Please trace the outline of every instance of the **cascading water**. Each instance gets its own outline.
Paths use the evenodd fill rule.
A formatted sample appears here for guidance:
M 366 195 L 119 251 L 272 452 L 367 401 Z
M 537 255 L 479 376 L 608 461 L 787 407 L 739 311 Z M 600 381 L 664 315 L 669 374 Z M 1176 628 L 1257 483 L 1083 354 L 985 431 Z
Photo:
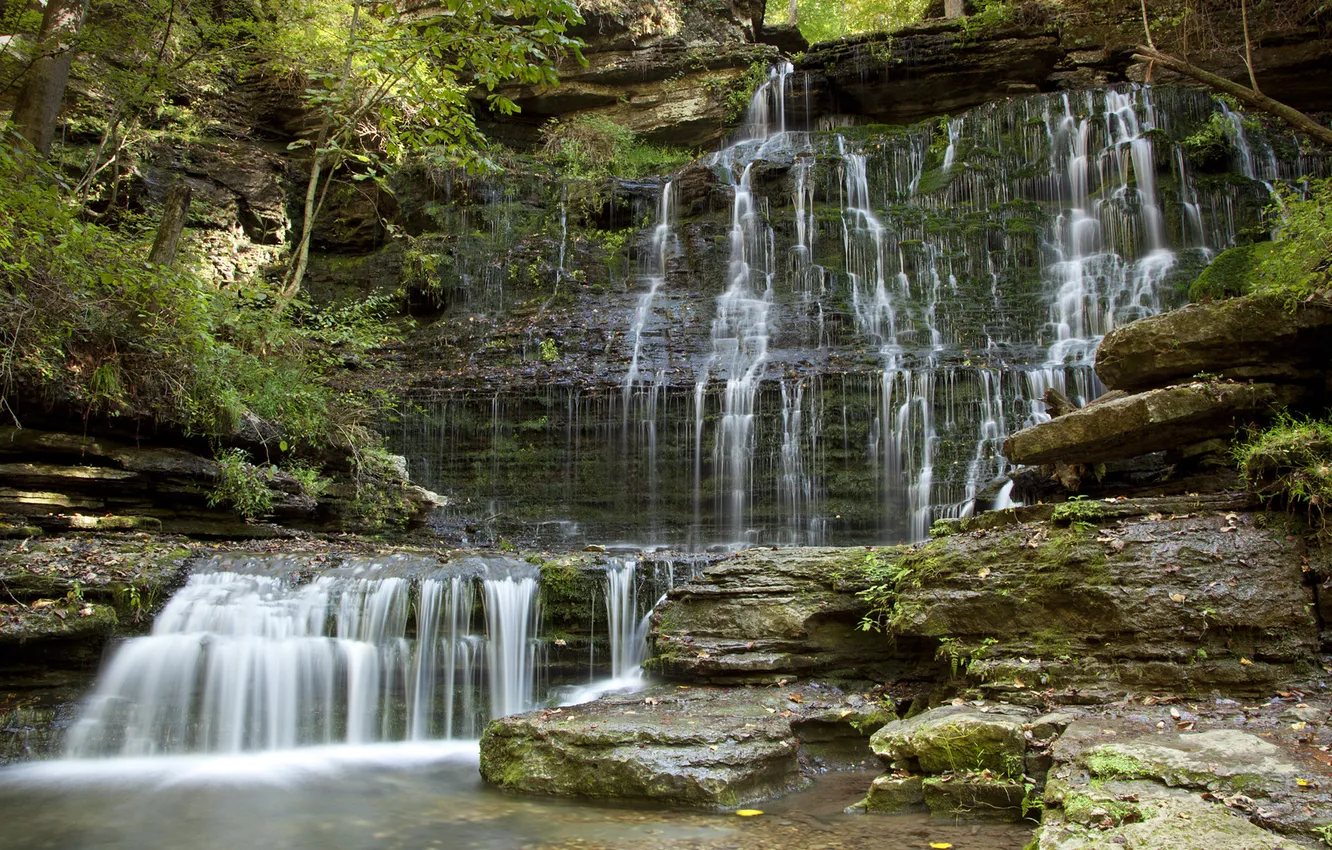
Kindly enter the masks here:
M 556 684 L 547 682 L 536 567 L 510 559 L 464 559 L 450 575 L 434 562 L 404 561 L 403 575 L 384 575 L 384 567 L 360 564 L 301 580 L 312 565 L 269 557 L 218 558 L 171 597 L 148 635 L 124 641 L 115 651 L 67 737 L 67 754 L 82 757 L 274 751 L 306 746 L 477 738 L 489 718 L 524 711 L 555 697 Z M 610 645 L 610 675 L 619 688 L 640 681 L 651 604 L 681 576 L 693 575 L 700 562 L 654 556 L 650 573 L 642 574 L 639 560 L 607 562 L 604 590 L 588 602 L 605 606 L 606 616 L 588 623 Z
M 790 71 L 777 66 L 756 93 L 740 138 L 706 163 L 731 194 L 728 217 L 699 196 L 696 175 L 678 178 L 679 208 L 643 235 L 648 290 L 628 297 L 622 311 L 623 371 L 607 370 L 624 390 L 610 395 L 594 382 L 506 395 L 506 420 L 488 434 L 467 424 L 479 418 L 460 393 L 425 417 L 404 416 L 398 448 L 421 462 L 412 472 L 439 491 L 495 492 L 496 511 L 557 517 L 580 528 L 572 543 L 618 541 L 725 548 L 752 543 L 860 544 L 924 538 L 933 519 L 974 511 L 978 497 L 991 505 L 1007 466 L 999 451 L 1008 433 L 1046 418 L 1044 396 L 1052 388 L 1082 405 L 1101 393 L 1091 362 L 1102 335 L 1130 321 L 1179 305 L 1183 283 L 1245 231 L 1262 226 L 1269 182 L 1326 170 L 1320 155 L 1271 139 L 1203 92 L 1141 87 L 1018 97 L 910 128 L 791 132 Z M 1181 141 L 1212 122 L 1230 138 L 1238 179 L 1191 155 Z M 668 220 L 678 292 L 652 296 L 662 222 Z M 640 435 L 603 460 L 594 451 L 628 422 Z M 450 461 L 478 454 L 491 461 L 488 479 L 471 474 L 485 463 Z M 559 469 L 547 487 L 537 468 Z

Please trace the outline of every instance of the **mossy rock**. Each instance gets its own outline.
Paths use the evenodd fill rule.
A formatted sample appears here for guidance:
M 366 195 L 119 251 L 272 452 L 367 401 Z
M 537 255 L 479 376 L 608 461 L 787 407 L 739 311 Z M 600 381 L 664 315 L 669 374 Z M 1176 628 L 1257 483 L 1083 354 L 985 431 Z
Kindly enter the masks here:
M 1260 242 L 1230 248 L 1217 255 L 1189 286 L 1188 295 L 1190 301 L 1197 302 L 1235 297 L 1250 294 L 1255 290 L 1257 267 L 1275 245 L 1270 242 Z
M 926 811 L 926 807 L 923 786 L 923 778 L 919 776 L 895 776 L 891 774 L 884 774 L 874 779 L 866 797 L 856 808 L 862 811 L 893 814 Z
M 964 705 L 936 708 L 912 718 L 887 724 L 871 737 L 871 750 L 885 762 L 912 766 L 927 774 L 942 774 L 966 771 L 979 772 L 988 771 L 999 777 L 1021 777 L 1026 746 L 1024 724 L 1029 718 L 1019 709 L 1012 709 L 1013 713 L 983 712 L 978 708 Z

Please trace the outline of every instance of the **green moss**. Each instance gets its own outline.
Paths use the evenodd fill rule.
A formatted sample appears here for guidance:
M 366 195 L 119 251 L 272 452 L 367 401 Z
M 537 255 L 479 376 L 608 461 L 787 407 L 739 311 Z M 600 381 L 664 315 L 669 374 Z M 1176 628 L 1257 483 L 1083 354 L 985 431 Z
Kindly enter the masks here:
M 1087 755 L 1085 761 L 1087 767 L 1094 777 L 1105 779 L 1131 779 L 1154 778 L 1157 773 L 1147 763 L 1111 748 L 1097 748 Z
M 1248 294 L 1255 289 L 1258 265 L 1270 254 L 1274 246 L 1270 241 L 1231 247 L 1217 256 L 1188 287 L 1188 298 L 1194 302 L 1227 298 Z

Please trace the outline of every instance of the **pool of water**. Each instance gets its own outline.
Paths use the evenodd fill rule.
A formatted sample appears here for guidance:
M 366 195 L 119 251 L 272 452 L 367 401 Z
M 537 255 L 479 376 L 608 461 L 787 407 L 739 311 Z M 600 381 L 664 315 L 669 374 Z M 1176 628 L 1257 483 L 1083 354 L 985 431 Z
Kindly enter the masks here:
M 824 776 L 809 789 L 763 806 L 764 815 L 752 817 L 638 806 L 619 806 L 509 795 L 487 787 L 478 779 L 475 741 L 311 748 L 253 755 L 50 761 L 0 768 L 0 848 L 79 850 L 355 850 L 411 848 L 484 848 L 490 850 L 571 850 L 683 848 L 790 848 L 926 848 L 930 842 L 949 842 L 959 849 L 1020 850 L 1031 836 L 1029 828 L 999 824 L 956 824 L 920 816 L 845 815 L 841 810 L 864 794 L 873 773 L 841 773 Z

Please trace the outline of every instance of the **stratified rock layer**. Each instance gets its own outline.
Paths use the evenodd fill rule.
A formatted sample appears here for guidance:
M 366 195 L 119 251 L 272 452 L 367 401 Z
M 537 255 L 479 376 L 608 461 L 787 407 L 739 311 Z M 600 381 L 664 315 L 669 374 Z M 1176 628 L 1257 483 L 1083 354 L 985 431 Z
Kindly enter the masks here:
M 1251 296 L 1189 306 L 1128 324 L 1109 333 L 1098 347 L 1095 368 L 1100 379 L 1111 389 L 1136 390 L 1170 383 L 1205 372 L 1235 379 L 1266 381 L 1297 381 L 1320 380 L 1328 363 L 1332 361 L 1332 304 L 1310 303 L 1288 308 L 1282 298 L 1275 296 Z
M 1004 453 L 1012 462 L 1023 464 L 1072 463 L 1096 463 L 1138 456 L 1232 435 L 1238 427 L 1253 420 L 1268 418 L 1278 409 L 1303 399 L 1301 388 L 1282 384 L 1246 384 L 1218 381 L 1198 382 L 1110 398 L 1018 432 L 1004 442 Z
M 895 562 L 904 577 L 897 582 L 890 627 L 895 634 L 947 639 L 946 653 L 986 688 L 1015 699 L 1035 698 L 1036 691 L 1074 703 L 1113 699 L 1128 691 L 1196 691 L 1256 695 L 1314 670 L 1320 644 L 1305 571 L 1326 569 L 1328 554 L 1289 534 L 1283 520 L 1274 514 L 1211 513 L 1181 498 L 1163 512 L 1098 526 L 1123 504 L 1072 501 L 1053 521 L 950 536 L 923 546 Z
M 893 653 L 880 636 L 858 628 L 869 606 L 854 594 L 864 586 L 859 568 L 868 553 L 862 549 L 753 549 L 711 566 L 699 579 L 671 590 L 653 632 L 654 656 L 649 665 L 667 678 L 690 681 L 769 681 L 780 676 L 812 675 L 890 680 L 905 672 L 903 659 Z

